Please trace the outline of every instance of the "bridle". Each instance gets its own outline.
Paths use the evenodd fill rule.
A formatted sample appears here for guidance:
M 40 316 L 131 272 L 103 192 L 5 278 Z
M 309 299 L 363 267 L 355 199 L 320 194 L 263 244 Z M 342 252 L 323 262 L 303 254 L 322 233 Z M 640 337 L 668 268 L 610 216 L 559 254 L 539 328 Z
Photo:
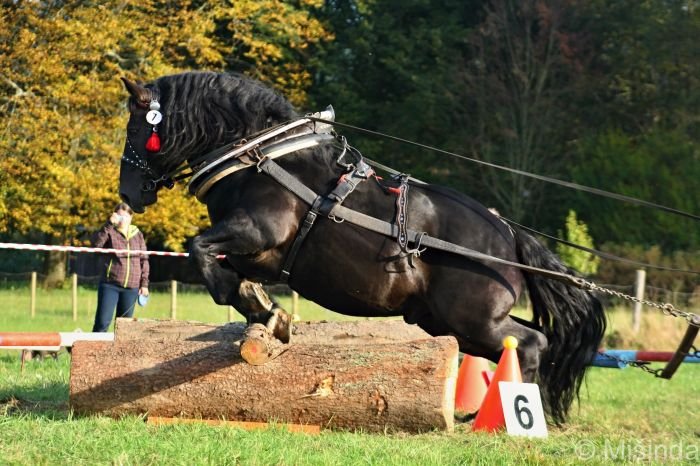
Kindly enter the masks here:
M 135 149 L 127 135 L 126 141 L 128 149 L 122 156 L 122 161 L 139 169 L 147 178 L 140 188 L 142 192 L 156 191 L 160 187 L 172 189 L 177 181 L 192 177 L 188 186 L 191 192 L 201 201 L 203 196 L 216 182 L 238 170 L 257 165 L 264 159 L 275 158 L 329 141 L 337 139 L 331 125 L 314 121 L 313 118 L 334 120 L 334 110 L 330 107 L 324 111 L 274 126 L 265 129 L 203 155 L 161 175 L 160 175 L 149 165 L 148 160 Z M 136 103 L 143 108 L 148 108 L 154 101 L 157 105 L 159 94 L 157 88 L 150 88 L 150 100 L 148 104 L 142 101 Z
M 164 174 L 159 176 L 149 164 L 145 156 L 141 155 L 135 148 L 127 135 L 126 140 L 127 146 L 130 153 L 125 152 L 122 156 L 122 161 L 139 169 L 148 179 L 142 184 L 141 188 L 142 192 L 155 191 L 161 186 L 171 189 L 176 181 L 172 176 L 173 171 Z M 153 113 L 158 114 L 159 120 L 154 126 L 154 132 L 157 132 L 156 127 L 163 115 L 158 111 L 160 108 L 160 93 L 157 87 L 149 87 L 149 97 L 148 102 L 141 100 L 137 100 L 135 104 L 144 109 L 152 109 L 147 116 Z M 149 124 L 152 124 L 149 120 Z

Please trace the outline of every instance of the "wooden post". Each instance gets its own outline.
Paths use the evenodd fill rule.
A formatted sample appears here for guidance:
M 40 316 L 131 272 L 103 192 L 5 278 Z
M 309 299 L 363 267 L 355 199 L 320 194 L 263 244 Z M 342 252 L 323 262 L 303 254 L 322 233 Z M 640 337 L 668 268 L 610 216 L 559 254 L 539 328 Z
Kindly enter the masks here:
M 171 280 L 171 318 L 172 320 L 176 320 L 177 308 L 177 281 L 175 280 Z
M 644 299 L 645 283 L 646 271 L 643 269 L 639 269 L 636 271 L 635 290 L 635 298 L 642 300 Z M 634 333 L 638 333 L 641 323 L 641 318 L 642 304 L 639 302 L 635 302 L 634 306 L 633 315 L 633 329 Z
M 30 295 L 30 314 L 32 319 L 35 318 L 36 306 L 36 296 L 37 276 L 37 272 L 31 272 Z
M 292 318 L 295 322 L 300 320 L 300 317 L 298 312 L 299 300 L 299 296 L 297 292 L 296 291 L 292 291 Z
M 71 274 L 72 288 L 72 305 L 73 321 L 78 321 L 78 303 L 77 305 L 78 299 L 78 277 L 76 273 Z
M 228 308 L 228 321 L 231 322 L 234 320 L 234 312 L 235 310 L 233 306 L 229 305 Z

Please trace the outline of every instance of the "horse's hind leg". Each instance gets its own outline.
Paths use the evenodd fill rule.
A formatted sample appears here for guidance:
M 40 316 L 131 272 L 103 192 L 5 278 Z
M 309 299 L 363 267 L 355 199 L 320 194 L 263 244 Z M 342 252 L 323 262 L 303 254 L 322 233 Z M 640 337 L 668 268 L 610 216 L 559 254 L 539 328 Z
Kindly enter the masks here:
M 462 322 L 458 325 L 451 325 L 430 313 L 423 313 L 416 320 L 418 325 L 431 335 L 453 335 L 457 340 L 461 352 L 476 356 L 483 357 L 497 363 L 501 356 L 504 348 L 503 341 L 508 336 L 514 336 L 518 341 L 517 354 L 524 382 L 534 382 L 539 368 L 541 356 L 547 347 L 547 340 L 543 333 L 517 321 L 520 320 L 507 315 L 502 319 L 489 321 Z

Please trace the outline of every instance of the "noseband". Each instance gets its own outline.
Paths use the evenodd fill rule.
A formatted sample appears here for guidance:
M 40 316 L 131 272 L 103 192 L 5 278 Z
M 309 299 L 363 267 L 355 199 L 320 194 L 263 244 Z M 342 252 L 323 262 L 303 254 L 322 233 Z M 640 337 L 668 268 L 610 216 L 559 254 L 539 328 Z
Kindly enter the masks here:
M 128 137 L 127 138 L 127 145 L 131 153 L 132 158 L 125 154 L 122 157 L 122 161 L 132 165 L 141 170 L 146 175 L 151 177 L 142 184 L 141 190 L 145 192 L 156 190 L 158 186 L 164 186 L 170 189 L 174 186 L 174 179 L 167 173 L 159 177 L 151 168 L 145 158 L 142 156 L 135 150 Z

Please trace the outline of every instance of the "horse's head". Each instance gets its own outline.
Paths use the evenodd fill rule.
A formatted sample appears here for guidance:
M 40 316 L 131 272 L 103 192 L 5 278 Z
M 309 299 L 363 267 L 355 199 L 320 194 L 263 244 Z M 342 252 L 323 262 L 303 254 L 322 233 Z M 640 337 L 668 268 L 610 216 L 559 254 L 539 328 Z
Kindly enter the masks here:
M 130 95 L 129 102 L 130 117 L 127 126 L 127 136 L 121 164 L 119 190 L 121 198 L 137 212 L 142 213 L 146 206 L 156 203 L 158 190 L 164 186 L 172 186 L 171 175 L 178 167 L 217 148 L 259 131 L 270 125 L 293 119 L 296 115 L 290 103 L 271 89 L 256 81 L 238 75 L 206 72 L 192 72 L 162 77 L 150 84 L 140 85 L 122 77 L 125 86 Z
M 130 117 L 127 126 L 127 135 L 120 170 L 120 183 L 119 190 L 121 199 L 130 205 L 133 210 L 140 213 L 144 212 L 146 206 L 153 204 L 157 201 L 157 192 L 164 184 L 165 165 L 161 156 L 162 140 L 165 136 L 162 121 L 165 110 L 162 106 L 159 88 L 154 85 L 145 86 L 122 78 L 125 86 L 130 94 L 129 103 Z

